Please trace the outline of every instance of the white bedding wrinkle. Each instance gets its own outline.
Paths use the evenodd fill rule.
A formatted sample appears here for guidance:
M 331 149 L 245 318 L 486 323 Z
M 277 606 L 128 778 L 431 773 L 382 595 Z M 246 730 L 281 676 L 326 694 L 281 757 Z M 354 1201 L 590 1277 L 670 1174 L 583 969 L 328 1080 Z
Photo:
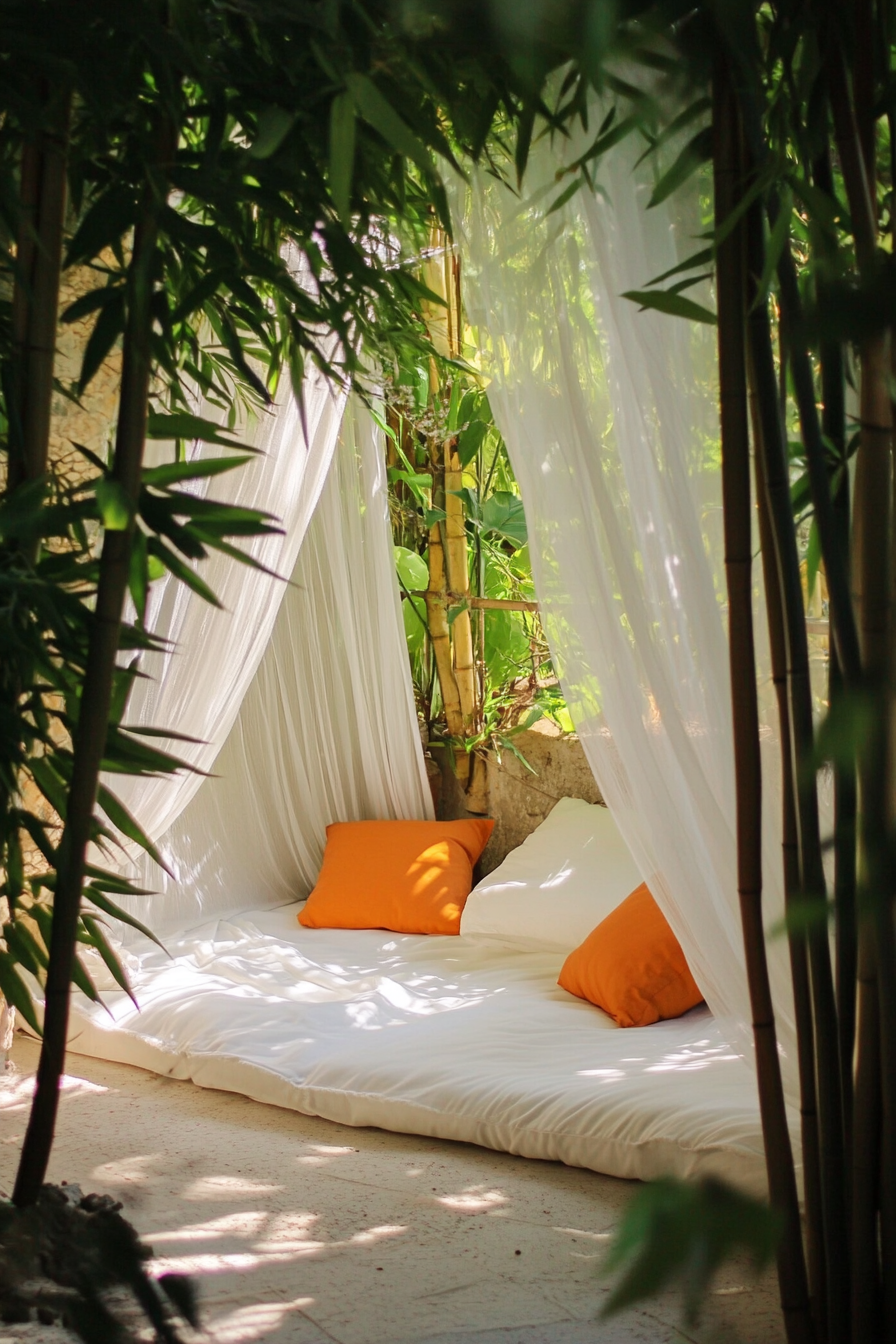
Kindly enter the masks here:
M 753 1074 L 725 1043 L 706 1008 L 648 1028 L 621 1030 L 601 1011 L 568 995 L 556 985 L 563 951 L 525 951 L 461 937 L 402 936 L 382 931 L 305 930 L 296 923 L 296 905 L 279 909 L 238 913 L 187 930 L 168 943 L 169 956 L 149 944 L 129 956 L 129 972 L 141 1011 L 111 985 L 101 986 L 108 1013 L 76 994 L 69 1039 L 72 1051 L 120 1061 L 349 1125 L 369 1126 L 471 1142 L 533 1158 L 556 1160 L 622 1177 L 722 1175 L 755 1192 L 765 1191 L 763 1144 Z

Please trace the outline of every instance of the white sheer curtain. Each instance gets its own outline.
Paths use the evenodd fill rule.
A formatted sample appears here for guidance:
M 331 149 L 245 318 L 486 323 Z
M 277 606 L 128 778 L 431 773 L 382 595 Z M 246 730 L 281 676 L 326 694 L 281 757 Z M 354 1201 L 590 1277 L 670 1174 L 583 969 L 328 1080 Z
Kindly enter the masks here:
M 135 682 L 125 720 L 135 726 L 173 729 L 197 741 L 170 743 L 172 752 L 200 772 L 211 771 L 270 638 L 287 585 L 218 552 L 211 552 L 198 571 L 223 605 L 222 612 L 169 575 L 153 586 L 148 615 L 148 626 L 169 641 L 166 651 L 141 658 L 143 677 Z M 237 431 L 237 437 L 257 449 L 257 457 L 233 471 L 198 484 L 202 493 L 230 504 L 267 511 L 282 528 L 282 535 L 246 539 L 241 548 L 276 574 L 289 576 L 330 467 L 345 404 L 345 394 L 315 368 L 304 380 L 305 428 L 292 390 L 285 379 L 273 407 L 254 416 Z M 148 779 L 120 776 L 105 780 L 154 840 L 167 830 L 202 785 L 204 774 L 181 771 L 177 776 Z M 191 452 L 199 461 L 227 454 L 220 446 L 197 442 Z M 202 406 L 199 413 L 211 420 L 220 416 Z
M 751 1059 L 752 1039 L 736 885 L 734 773 L 727 647 L 713 328 L 639 309 L 621 293 L 639 289 L 701 246 L 697 190 L 648 211 L 649 169 L 633 170 L 640 143 L 618 146 L 601 161 L 598 193 L 579 190 L 564 208 L 546 213 L 569 179 L 555 180 L 562 154 L 570 163 L 590 142 L 582 133 L 565 144 L 544 138 L 535 147 L 521 198 L 482 173 L 459 201 L 467 305 L 477 334 L 493 412 L 507 442 L 527 514 L 534 575 L 547 635 L 572 716 L 602 793 L 687 955 L 695 977 L 735 1048 Z M 767 763 L 765 869 L 767 926 L 781 917 L 782 883 L 776 823 L 777 753 L 765 667 L 761 670 Z M 789 1093 L 796 1095 L 794 1031 L 786 944 L 781 938 L 768 946 Z M 756 617 L 761 645 L 765 611 L 757 572 Z
M 235 907 L 265 907 L 306 896 L 317 877 L 328 822 L 370 818 L 432 818 L 433 812 L 418 729 L 395 575 L 381 434 L 369 410 L 354 397 L 348 402 L 330 472 L 304 534 L 289 585 L 277 584 L 278 607 L 251 675 L 243 676 L 244 649 L 263 642 L 257 626 L 275 581 L 253 574 L 242 595 L 241 617 L 219 662 L 210 663 L 203 639 L 179 646 L 184 676 L 196 674 L 194 694 L 224 697 L 226 687 L 239 678 L 233 725 L 214 761 L 214 770 L 159 840 L 173 879 L 144 859 L 141 879 L 160 894 L 128 905 L 161 932 Z M 164 675 L 158 700 L 167 696 Z

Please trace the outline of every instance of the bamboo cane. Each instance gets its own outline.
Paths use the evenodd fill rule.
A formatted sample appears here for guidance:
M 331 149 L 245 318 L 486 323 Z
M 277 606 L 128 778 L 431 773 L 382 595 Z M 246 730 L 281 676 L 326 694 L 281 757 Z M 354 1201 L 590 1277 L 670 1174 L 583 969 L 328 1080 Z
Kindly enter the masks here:
M 425 597 L 430 640 L 445 714 L 448 736 L 463 737 L 463 718 L 459 693 L 454 673 L 448 617 L 447 584 L 442 528 L 438 521 L 431 527 L 428 550 L 429 582 Z M 433 471 L 433 506 L 439 508 L 444 498 L 444 468 L 436 465 Z M 455 754 L 456 766 L 461 783 L 465 785 L 469 774 L 469 760 L 467 752 Z
M 888 1344 L 896 1338 L 896 1285 L 891 1267 L 896 1256 L 896 956 L 893 925 L 893 872 L 887 846 L 889 816 L 888 792 L 892 769 L 891 743 L 872 742 L 859 761 L 859 887 L 868 890 L 870 910 L 862 916 L 859 937 L 859 1051 L 856 1073 L 856 1129 L 854 1157 L 857 1217 L 864 1225 L 855 1232 L 868 1252 L 873 1231 L 872 1186 L 865 1173 L 869 1155 L 860 1149 L 859 1106 L 869 1134 L 875 1128 L 867 1115 L 877 1091 L 867 1070 L 879 1066 L 881 1103 L 880 1240 L 883 1257 L 885 1305 L 883 1328 Z M 892 408 L 889 395 L 890 335 L 884 331 L 867 339 L 861 346 L 860 441 L 856 467 L 854 516 L 855 584 L 863 664 L 869 691 L 875 696 L 881 723 L 889 723 L 892 693 L 888 680 L 892 634 L 892 598 L 889 556 L 893 515 L 892 490 Z M 828 75 L 837 146 L 851 216 L 860 276 L 871 282 L 877 253 L 877 225 L 874 185 L 876 118 L 864 92 L 857 96 L 859 118 L 851 94 L 841 45 L 829 42 Z M 873 27 L 866 10 L 858 16 L 856 60 L 862 72 L 873 68 Z M 855 1329 L 865 1328 L 866 1296 L 857 1292 L 854 1299 Z M 876 1061 L 873 1045 L 875 1021 L 880 1035 Z M 870 1275 L 869 1265 L 862 1265 L 862 1275 Z
M 91 630 L 78 721 L 74 735 L 72 774 L 64 832 L 59 852 L 48 970 L 46 982 L 43 1038 L 35 1090 L 14 1190 L 13 1200 L 20 1208 L 35 1202 L 45 1177 L 56 1122 L 60 1082 L 64 1067 L 71 980 L 86 856 L 108 724 L 123 605 L 127 590 L 134 519 L 133 512 L 127 529 L 104 533 L 94 620 Z M 160 200 L 155 183 L 146 186 L 140 220 L 136 226 L 128 286 L 128 310 L 123 344 L 122 377 L 112 476 L 135 509 L 139 490 L 148 406 L 151 359 L 153 272 Z M 174 147 L 170 130 L 162 135 L 161 164 L 167 164 Z
M 797 1036 L 804 1194 L 806 1209 L 806 1240 L 810 1299 L 818 1338 L 824 1340 L 826 1333 L 826 1284 L 815 1064 L 815 1046 L 806 940 L 802 930 L 790 927 L 788 936 Z M 798 832 L 792 768 L 784 622 L 779 584 L 774 561 L 774 546 L 763 468 L 763 452 L 757 448 L 755 462 L 759 528 L 773 679 L 778 708 L 782 762 L 782 851 L 786 908 L 792 910 L 800 892 Z M 751 408 L 755 444 L 759 444 L 761 429 L 752 363 L 748 362 L 752 387 Z
M 749 320 L 751 357 L 756 379 L 758 409 L 762 427 L 760 438 L 773 539 L 775 563 L 785 622 L 789 716 L 792 750 L 793 787 L 796 794 L 802 897 L 817 904 L 817 916 L 808 935 L 815 1039 L 830 1344 L 846 1339 L 848 1295 L 844 1291 L 844 1267 L 847 1263 L 846 1204 L 837 1018 L 827 933 L 825 882 L 821 853 L 816 785 L 812 768 L 813 736 L 812 705 L 805 614 L 790 497 L 790 486 L 783 430 L 776 402 L 776 383 L 767 307 L 753 303 Z M 762 273 L 764 245 L 761 209 L 748 210 L 749 267 L 754 284 Z
M 725 565 L 729 599 L 729 646 L 736 776 L 738 886 L 753 1023 L 759 1093 L 771 1203 L 785 1216 L 785 1231 L 777 1254 L 782 1307 L 789 1344 L 814 1340 L 803 1251 L 797 1190 L 781 1077 L 762 916 L 762 779 L 752 615 L 752 560 L 748 407 L 745 361 L 745 290 L 743 226 L 738 226 L 718 248 L 716 272 L 717 289 Z M 718 59 L 713 86 L 715 220 L 717 228 L 728 219 L 743 194 L 743 169 L 737 108 L 726 66 Z
M 853 1061 L 856 1024 L 857 932 L 856 911 L 856 777 L 854 761 L 834 761 L 835 852 L 836 990 L 840 1038 L 840 1055 L 846 1152 L 852 1152 Z M 845 366 L 843 347 L 838 341 L 822 341 L 820 351 L 823 433 L 845 464 L 846 451 Z M 839 550 L 850 570 L 850 484 L 848 470 L 841 469 L 839 480 L 831 491 Z M 827 144 L 812 166 L 815 183 L 831 200 L 836 200 L 829 148 Z M 843 680 L 835 644 L 831 641 L 829 655 L 829 699 L 832 709 L 843 702 Z M 816 283 L 820 299 L 824 294 L 824 280 L 821 276 Z
M 66 91 L 46 100 L 47 127 L 23 147 L 21 170 L 21 216 L 17 239 L 17 263 L 13 299 L 13 334 L 16 375 L 16 422 L 13 437 L 19 451 L 11 455 L 8 484 L 12 490 L 22 481 L 39 479 L 47 470 L 67 178 L 67 154 L 71 96 Z

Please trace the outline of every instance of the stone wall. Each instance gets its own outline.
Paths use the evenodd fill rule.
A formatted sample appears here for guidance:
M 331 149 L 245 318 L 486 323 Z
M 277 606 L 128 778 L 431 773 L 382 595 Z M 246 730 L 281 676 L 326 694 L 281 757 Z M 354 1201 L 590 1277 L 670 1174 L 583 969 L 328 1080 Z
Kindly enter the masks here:
M 502 751 L 500 762 L 493 752 L 488 757 L 489 815 L 495 820 L 495 829 L 479 864 L 482 876 L 491 871 L 543 821 L 561 797 L 576 797 L 595 804 L 603 801 L 578 737 L 566 734 L 546 718 L 512 740 L 534 771 L 530 771 L 511 751 Z M 470 816 L 464 806 L 463 792 L 451 770 L 445 753 L 434 747 L 431 751 L 440 769 L 440 795 L 436 814 L 442 819 L 456 819 Z

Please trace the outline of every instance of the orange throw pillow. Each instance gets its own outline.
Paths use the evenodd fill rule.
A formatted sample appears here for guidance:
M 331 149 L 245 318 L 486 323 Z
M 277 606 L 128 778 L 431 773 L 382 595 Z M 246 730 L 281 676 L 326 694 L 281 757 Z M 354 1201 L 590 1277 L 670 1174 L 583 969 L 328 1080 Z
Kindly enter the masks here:
M 704 999 L 693 978 L 681 947 L 645 883 L 641 885 L 592 931 L 582 944 L 567 956 L 557 983 L 567 991 L 600 1007 L 622 1027 L 647 1026 L 659 1020 L 678 1017 Z
M 413 821 L 369 821 L 331 824 L 327 828 L 326 850 L 317 884 L 297 917 L 301 925 L 311 928 L 381 928 L 401 933 L 458 934 L 462 910 L 472 886 L 473 867 L 484 849 L 495 823 L 490 819 L 443 822 Z

